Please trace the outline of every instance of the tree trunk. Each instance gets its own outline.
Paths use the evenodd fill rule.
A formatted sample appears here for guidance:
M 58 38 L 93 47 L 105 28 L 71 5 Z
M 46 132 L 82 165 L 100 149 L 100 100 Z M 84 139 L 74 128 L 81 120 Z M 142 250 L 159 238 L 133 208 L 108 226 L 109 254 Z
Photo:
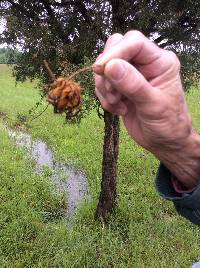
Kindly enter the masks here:
M 119 144 L 119 117 L 111 114 L 105 110 L 104 113 L 105 131 L 103 151 L 102 172 L 101 192 L 100 194 L 98 206 L 97 206 L 95 218 L 102 218 L 105 222 L 109 216 L 113 211 L 115 207 L 116 203 L 116 190 L 117 168 L 117 163 Z
M 119 148 L 119 134 L 120 130 L 119 121 L 119 116 L 114 115 L 104 110 L 104 119 L 105 127 L 104 134 L 105 132 L 104 141 L 103 151 L 102 172 L 101 191 L 99 199 L 99 202 L 97 207 L 95 216 L 102 219 L 106 222 L 109 216 L 113 211 L 115 207 L 116 203 L 116 195 L 117 173 L 117 164 Z M 109 0 L 112 7 L 112 12 L 113 32 L 120 32 L 124 30 L 124 24 L 125 20 L 121 15 L 121 11 L 124 4 L 118 0 Z

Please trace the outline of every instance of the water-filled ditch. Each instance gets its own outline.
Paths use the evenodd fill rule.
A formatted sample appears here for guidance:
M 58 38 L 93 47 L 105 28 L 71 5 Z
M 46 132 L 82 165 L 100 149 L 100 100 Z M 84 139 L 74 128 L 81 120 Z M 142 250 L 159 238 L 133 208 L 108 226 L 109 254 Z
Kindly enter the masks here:
M 32 158 L 36 163 L 35 171 L 39 174 L 43 173 L 45 166 L 49 168 L 51 172 L 51 179 L 55 185 L 57 190 L 65 194 L 67 202 L 67 209 L 65 215 L 66 219 L 72 219 L 75 214 L 76 210 L 80 204 L 80 203 L 84 201 L 88 195 L 88 183 L 85 174 L 81 171 L 75 168 L 75 166 L 71 164 L 67 164 L 60 162 L 56 162 L 54 155 L 51 149 L 47 145 L 44 141 L 38 139 L 34 141 L 30 135 L 22 132 L 12 130 L 8 130 L 9 135 L 15 142 L 18 147 L 26 148 L 30 154 Z

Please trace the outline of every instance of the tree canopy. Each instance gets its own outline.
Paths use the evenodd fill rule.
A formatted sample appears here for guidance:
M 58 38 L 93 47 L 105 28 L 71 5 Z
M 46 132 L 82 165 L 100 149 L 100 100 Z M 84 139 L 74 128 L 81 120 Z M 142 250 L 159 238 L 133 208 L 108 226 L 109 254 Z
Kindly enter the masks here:
M 19 56 L 20 58 L 20 52 L 16 49 L 7 48 L 3 47 L 4 48 L 0 48 L 0 64 L 16 64 L 18 61 Z
M 45 58 L 49 60 L 55 73 L 59 74 L 62 70 L 62 63 L 68 61 L 74 64 L 78 64 L 83 63 L 85 57 L 89 58 L 99 53 L 102 49 L 106 40 L 110 34 L 117 31 L 123 33 L 132 29 L 138 29 L 157 43 L 162 47 L 167 49 L 171 49 L 177 52 L 185 64 L 184 69 L 184 75 L 191 73 L 187 62 L 193 62 L 192 74 L 194 71 L 194 66 L 198 65 L 197 59 L 199 54 L 200 46 L 200 2 L 191 0 L 139 0 L 111 0 L 107 1 L 55 0 L 38 0 L 34 1 L 16 0 L 10 0 L 4 1 L 0 0 L 0 16 L 6 20 L 6 27 L 0 38 L 0 42 L 16 47 L 17 45 L 21 47 L 24 53 L 16 70 L 17 79 L 23 80 L 27 77 L 35 77 L 43 78 L 44 74 L 40 68 L 42 60 Z

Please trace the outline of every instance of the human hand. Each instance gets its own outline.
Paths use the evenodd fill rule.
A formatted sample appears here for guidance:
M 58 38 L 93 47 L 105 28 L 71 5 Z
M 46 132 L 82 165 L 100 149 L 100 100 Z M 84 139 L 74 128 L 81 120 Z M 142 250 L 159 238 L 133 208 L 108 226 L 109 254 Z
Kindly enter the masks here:
M 200 143 L 198 134 L 194 131 L 186 103 L 180 77 L 180 64 L 178 59 L 174 53 L 160 48 L 148 39 L 141 33 L 137 31 L 130 31 L 123 36 L 119 34 L 112 35 L 108 40 L 104 51 L 101 56 L 94 65 L 96 88 L 96 94 L 105 110 L 122 116 L 126 128 L 131 137 L 139 144 L 151 152 L 170 169 L 173 174 L 187 187 L 192 187 L 197 184 L 200 178 L 200 165 L 199 161 L 200 151 Z M 193 166 L 195 161 L 195 169 Z

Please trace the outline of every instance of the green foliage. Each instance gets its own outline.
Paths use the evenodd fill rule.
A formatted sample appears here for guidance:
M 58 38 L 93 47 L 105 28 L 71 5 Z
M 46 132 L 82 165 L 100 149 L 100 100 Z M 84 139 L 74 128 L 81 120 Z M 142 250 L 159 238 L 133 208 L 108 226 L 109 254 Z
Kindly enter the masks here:
M 20 52 L 18 50 L 9 48 L 0 48 L 0 64 L 15 64 L 17 63 L 20 56 Z
M 193 86 L 198 85 L 198 84 L 200 80 L 200 60 L 199 53 L 197 52 L 181 52 L 180 54 L 179 52 L 179 57 L 182 63 L 182 75 L 186 91 L 190 89 L 193 84 Z
M 5 52 L 6 52 L 4 48 L 0 49 L 0 63 L 2 64 L 6 64 L 7 63 L 6 60 Z
M 186 52 L 194 63 L 192 68 L 183 60 L 183 77 L 186 83 L 192 74 L 197 67 L 196 61 L 199 56 L 199 34 L 200 6 L 198 1 L 186 0 L 187 1 L 173 0 L 133 1 L 125 0 L 121 1 L 117 0 L 101 1 L 59 1 L 39 0 L 33 2 L 26 0 L 12 1 L 1 1 L 0 8 L 0 16 L 6 20 L 6 27 L 1 36 L 0 42 L 10 44 L 14 46 L 18 45 L 23 49 L 23 54 L 21 54 L 19 63 L 15 68 L 15 73 L 17 80 L 23 81 L 27 78 L 33 79 L 36 78 L 41 80 L 46 83 L 48 81 L 48 77 L 42 66 L 42 60 L 47 59 L 52 67 L 53 72 L 58 76 L 63 72 L 63 63 L 67 61 L 74 65 L 83 64 L 85 57 L 90 58 L 97 55 L 102 49 L 108 36 L 112 33 L 117 31 L 123 33 L 132 29 L 136 29 L 140 30 L 150 37 L 163 48 L 171 49 L 178 53 L 183 47 L 187 48 Z

